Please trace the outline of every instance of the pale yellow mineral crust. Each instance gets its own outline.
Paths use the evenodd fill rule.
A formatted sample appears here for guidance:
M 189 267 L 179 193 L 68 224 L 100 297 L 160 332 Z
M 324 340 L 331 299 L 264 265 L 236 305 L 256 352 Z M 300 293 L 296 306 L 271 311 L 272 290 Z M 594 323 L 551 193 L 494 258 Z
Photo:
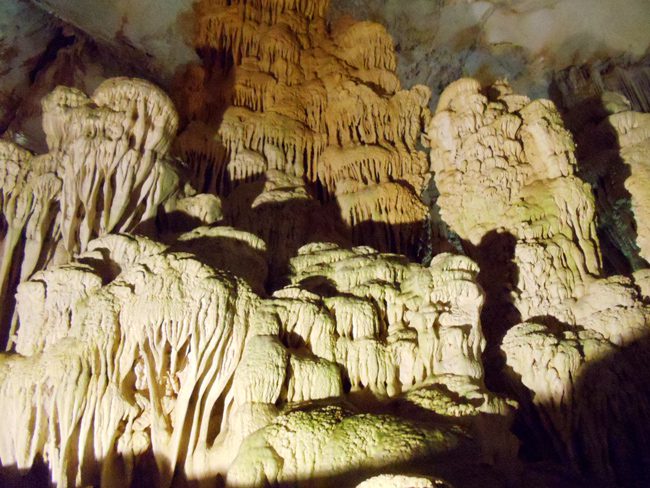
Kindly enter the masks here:
M 605 92 L 598 101 L 602 106 L 600 113 L 593 115 L 591 120 L 583 125 L 577 137 L 580 148 L 580 164 L 581 176 L 593 186 L 597 199 L 601 224 L 606 236 L 622 253 L 633 270 L 646 267 L 650 257 L 650 191 L 647 183 L 650 176 L 650 115 L 630 110 L 629 102 L 618 93 Z
M 11 343 L 15 325 L 11 304 L 17 281 L 23 281 L 50 262 L 66 262 L 73 253 L 85 251 L 90 239 L 113 232 L 133 231 L 140 225 L 155 218 L 160 205 L 171 197 L 178 189 L 178 176 L 166 154 L 178 128 L 176 111 L 166 94 L 149 82 L 136 79 L 117 78 L 108 80 L 98 87 L 92 98 L 74 89 L 59 87 L 43 99 L 43 125 L 49 149 L 47 154 L 34 156 L 10 143 L 0 141 L 0 181 L 2 196 L 2 213 L 7 224 L 3 242 L 2 267 L 0 271 L 0 297 L 5 305 L 0 326 L 0 342 Z
M 579 178 L 573 141 L 553 103 L 516 95 L 503 81 L 484 90 L 476 80 L 460 79 L 442 93 L 434 116 L 427 109 L 431 91 L 423 85 L 403 90 L 396 75 L 396 54 L 386 28 L 370 22 L 327 19 L 328 0 L 201 0 L 196 3 L 194 44 L 203 61 L 180 73 L 174 95 L 180 114 L 164 91 L 141 79 L 115 78 L 103 82 L 92 96 L 60 86 L 43 100 L 43 125 L 50 152 L 36 156 L 12 143 L 0 141 L 1 266 L 0 271 L 0 340 L 13 350 L 0 355 L 0 465 L 23 471 L 45 462 L 52 484 L 63 487 L 136 485 L 256 487 L 270 486 L 451 487 L 436 476 L 438 467 L 449 462 L 449 476 L 480 463 L 500 468 L 499 476 L 517 476 L 517 443 L 509 429 L 516 403 L 486 389 L 483 353 L 500 349 L 516 393 L 536 414 L 555 451 L 595 480 L 629 486 L 648 428 L 632 423 L 647 417 L 648 333 L 650 329 L 650 270 L 637 268 L 631 276 L 604 276 L 596 227 L 596 207 L 590 186 Z M 631 175 L 623 181 L 631 196 L 639 255 L 647 259 L 647 119 L 623 108 L 609 117 Z M 432 211 L 419 197 L 434 176 L 440 215 L 466 255 L 437 253 L 426 266 L 408 260 L 419 250 Z M 606 172 L 594 155 L 593 175 Z
M 343 249 L 333 244 L 309 244 L 291 262 L 290 284 L 265 300 L 254 294 L 244 281 L 218 267 L 246 275 L 246 268 L 237 268 L 243 254 L 218 239 L 230 239 L 263 251 L 263 243 L 255 236 L 226 227 L 200 227 L 167 245 L 125 234 L 108 235 L 90 242 L 78 261 L 39 272 L 19 287 L 16 355 L 0 356 L 0 389 L 4 397 L 0 410 L 10 425 L 0 437 L 1 464 L 28 468 L 39 455 L 48 460 L 53 482 L 66 486 L 111 482 L 118 472 L 127 485 L 139 460 L 149 452 L 157 462 L 159 485 L 175 484 L 173 472 L 180 469 L 191 480 L 227 475 L 229 487 L 345 473 L 350 466 L 369 469 L 453 449 L 458 436 L 450 427 L 417 426 L 402 418 L 346 413 L 328 406 L 313 420 L 316 410 L 283 414 L 281 410 L 319 401 L 336 401 L 346 396 L 361 407 L 370 399 L 380 403 L 410 390 L 419 398 L 405 401 L 456 419 L 453 408 L 444 411 L 427 403 L 429 384 L 447 384 L 474 405 L 470 417 L 484 413 L 506 415 L 509 408 L 483 390 L 480 354 L 484 345 L 478 317 L 483 295 L 475 282 L 477 267 L 467 258 L 440 254 L 427 269 L 396 255 L 381 254 L 369 248 Z M 257 441 L 281 447 L 279 471 L 269 465 L 263 450 L 248 448 Z M 295 418 L 323 430 L 331 413 L 333 432 L 318 438 L 301 421 L 284 433 L 275 430 Z M 349 442 L 367 447 L 364 451 L 341 451 Z M 299 446 L 303 435 L 310 437 L 314 451 Z M 315 465 L 299 460 L 312 455 Z
M 524 97 L 514 95 L 507 85 L 499 84 L 484 93 L 477 81 L 464 79 L 451 84 L 442 94 L 435 116 L 428 126 L 426 139 L 431 147 L 431 165 L 440 195 L 437 202 L 443 219 L 458 236 L 475 247 L 492 235 L 512 236 L 515 254 L 504 258 L 513 260 L 518 269 L 512 296 L 522 319 L 543 315 L 566 316 L 565 300 L 580 295 L 582 282 L 600 274 L 600 257 L 595 227 L 595 206 L 589 186 L 574 176 L 576 166 L 573 139 L 563 126 L 559 113 L 549 100 L 531 101 Z
M 432 148 L 431 162 L 440 196 L 437 200 L 442 218 L 463 241 L 466 251 L 483 265 L 483 279 L 492 308 L 485 327 L 500 328 L 505 335 L 501 348 L 515 384 L 521 382 L 530 392 L 556 451 L 585 474 L 606 483 L 629 484 L 634 478 L 628 467 L 644 444 L 637 435 L 624 430 L 625 416 L 643 417 L 633 406 L 619 414 L 618 402 L 635 401 L 644 406 L 647 397 L 636 383 L 628 380 L 629 369 L 637 360 L 625 358 L 624 347 L 645 357 L 643 344 L 650 330 L 650 308 L 644 296 L 647 285 L 644 272 L 631 278 L 620 276 L 603 277 L 596 226 L 595 203 L 589 186 L 575 175 L 577 169 L 573 141 L 552 103 L 513 95 L 507 84 L 499 83 L 485 90 L 474 80 L 460 80 L 443 91 L 436 114 L 429 125 L 426 139 Z M 632 161 L 644 152 L 639 145 L 646 135 L 636 114 L 625 112 L 610 116 L 611 123 L 616 123 L 625 147 L 620 154 Z M 599 386 L 603 393 L 594 394 L 592 383 L 600 373 L 609 379 Z M 617 434 L 629 439 L 619 445 L 610 440 Z M 514 322 L 508 311 L 508 301 L 515 307 Z M 636 205 L 642 205 L 642 191 L 638 189 Z M 592 400 L 599 403 L 593 410 L 587 406 Z M 630 177 L 625 183 L 633 185 L 636 180 Z

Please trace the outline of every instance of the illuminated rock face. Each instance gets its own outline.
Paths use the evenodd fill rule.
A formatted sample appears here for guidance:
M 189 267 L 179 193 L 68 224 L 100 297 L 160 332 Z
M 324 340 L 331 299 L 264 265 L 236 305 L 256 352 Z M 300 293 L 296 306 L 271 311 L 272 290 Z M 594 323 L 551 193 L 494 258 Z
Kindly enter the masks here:
M 292 283 L 265 300 L 255 295 L 244 281 L 203 262 L 206 243 L 194 254 L 172 250 L 200 236 L 219 246 L 219 236 L 227 235 L 243 244 L 257 240 L 253 235 L 196 231 L 168 247 L 143 237 L 115 234 L 93 240 L 75 262 L 43 271 L 19 286 L 17 295 L 20 324 L 16 340 L 17 355 L 0 358 L 0 388 L 3 394 L 2 414 L 12 421 L 0 440 L 1 463 L 27 469 L 39 455 L 48 460 L 53 481 L 63 486 L 110 482 L 118 477 L 127 483 L 147 454 L 156 459 L 156 483 L 165 486 L 173 482 L 176 469 L 190 479 L 209 479 L 226 474 L 229 486 L 253 486 L 341 474 L 363 468 L 364 472 L 451 450 L 461 442 L 453 429 L 430 422 L 425 426 L 399 417 L 359 414 L 334 408 L 283 414 L 290 406 L 313 401 L 335 401 L 345 396 L 361 407 L 371 401 L 384 402 L 410 392 L 401 402 L 451 418 L 506 414 L 510 407 L 481 389 L 482 368 L 479 356 L 484 343 L 478 317 L 483 294 L 475 283 L 476 267 L 468 258 L 439 255 L 428 269 L 393 255 L 382 255 L 369 248 L 342 249 L 332 244 L 310 244 L 291 261 Z M 461 398 L 468 396 L 472 411 L 442 406 L 431 386 L 444 383 Z M 349 442 L 367 444 L 367 451 L 339 452 Z M 269 442 L 266 452 L 256 445 Z M 273 468 L 267 455 L 280 464 Z M 233 252 L 231 263 L 241 258 Z
M 632 279 L 622 276 L 602 277 L 598 240 L 595 229 L 595 203 L 588 185 L 577 178 L 573 143 L 554 106 L 549 101 L 533 101 L 513 94 L 506 85 L 499 84 L 484 91 L 473 79 L 454 82 L 441 96 L 438 108 L 426 132 L 439 193 L 438 204 L 442 218 L 461 239 L 468 254 L 484 265 L 482 282 L 486 288 L 489 314 L 483 315 L 488 341 L 504 336 L 501 346 L 508 367 L 521 378 L 524 403 L 529 392 L 557 453 L 590 477 L 609 484 L 638 485 L 649 477 L 641 454 L 649 432 L 626 425 L 630 418 L 641 419 L 648 400 L 645 390 L 627 376 L 647 358 L 646 343 L 650 325 L 645 273 L 637 273 Z M 638 127 L 642 117 L 626 112 L 610 121 L 620 127 L 623 142 L 628 129 Z M 620 152 L 622 157 L 641 159 L 644 152 L 635 142 L 643 139 L 644 129 L 639 128 L 636 139 Z M 642 204 L 643 191 L 638 189 L 636 208 Z M 614 435 L 626 439 L 620 443 L 610 441 Z M 640 406 L 621 410 L 629 401 Z M 601 375 L 607 380 L 592 384 Z M 632 468 L 639 461 L 644 467 Z M 499 269 L 509 272 L 499 276 Z
M 1 330 L 3 345 L 7 342 L 9 331 L 14 329 L 10 303 L 17 283 L 51 262 L 64 262 L 73 254 L 84 250 L 92 238 L 112 232 L 131 231 L 142 223 L 155 218 L 160 206 L 178 189 L 178 177 L 167 156 L 167 150 L 176 133 L 177 115 L 168 96 L 150 83 L 141 80 L 117 78 L 103 83 L 90 98 L 77 90 L 60 87 L 43 99 L 43 125 L 49 148 L 48 154 L 34 156 L 9 142 L 0 142 L 1 187 L 4 218 L 7 224 L 3 241 L 2 268 L 2 300 L 6 305 Z
M 0 355 L 0 465 L 0 485 L 12 473 L 47 465 L 50 482 L 59 486 L 187 486 L 446 486 L 472 483 L 529 485 L 516 460 L 518 444 L 508 428 L 517 403 L 488 391 L 484 379 L 519 396 L 525 425 L 549 441 L 547 447 L 578 472 L 605 485 L 645 486 L 650 478 L 646 428 L 650 273 L 647 267 L 647 119 L 616 97 L 607 99 L 609 114 L 584 130 L 577 164 L 573 139 L 552 102 L 516 95 L 505 82 L 483 89 L 476 80 L 460 79 L 442 93 L 434 116 L 428 112 L 429 88 L 400 89 L 392 40 L 380 25 L 343 19 L 327 23 L 327 0 L 202 0 L 195 5 L 195 48 L 202 61 L 179 72 L 171 99 L 152 83 L 132 78 L 108 79 L 89 97 L 77 89 L 58 87 L 43 99 L 43 126 L 49 151 L 37 156 L 12 142 L 0 141 L 0 201 L 2 210 L 1 333 L 11 352 Z M 427 225 L 444 224 L 465 255 L 437 253 L 426 267 L 406 258 L 416 255 Z M 597 212 L 634 268 L 632 276 L 605 276 L 596 229 Z M 434 177 L 440 222 L 428 222 L 430 210 L 419 197 Z M 617 156 L 630 171 L 623 179 L 608 178 Z M 588 141 L 604 134 L 618 145 L 618 154 Z M 629 209 L 620 205 L 620 187 L 629 192 Z
M 513 287 L 512 298 L 522 320 L 550 314 L 566 321 L 568 300 L 580 294 L 583 282 L 600 273 L 600 258 L 594 221 L 595 207 L 589 186 L 575 176 L 575 161 L 573 140 L 562 124 L 561 117 L 551 102 L 542 100 L 535 101 L 516 95 L 504 84 L 495 85 L 486 96 L 475 80 L 465 79 L 453 83 L 442 93 L 436 113 L 427 129 L 427 137 L 431 146 L 431 162 L 440 196 L 437 201 L 443 219 L 456 234 L 467 243 L 469 253 L 478 259 L 487 247 L 486 260 L 513 262 L 518 271 L 509 284 Z M 505 254 L 492 243 L 500 241 L 512 241 Z
M 185 119 L 193 121 L 179 139 L 179 153 L 191 166 L 197 188 L 226 195 L 242 184 L 267 179 L 267 171 L 278 171 L 302 178 L 335 218 L 351 229 L 350 236 L 354 242 L 372 245 L 380 250 L 414 254 L 417 250 L 429 210 L 418 199 L 428 180 L 427 156 L 415 147 L 428 116 L 429 89 L 421 85 L 403 91 L 395 74 L 396 61 L 391 39 L 382 26 L 367 22 L 353 22 L 344 18 L 329 28 L 324 21 L 328 2 L 225 2 L 206 0 L 197 5 L 196 47 L 204 59 L 203 64 L 190 66 L 181 78 L 183 86 L 177 96 Z M 271 252 L 283 252 L 272 245 Z
M 612 244 L 622 255 L 627 266 L 621 266 L 613 259 L 612 267 L 628 271 L 647 267 L 650 256 L 650 225 L 648 221 L 650 196 L 647 181 L 650 169 L 650 115 L 630 110 L 630 103 L 620 93 L 606 92 L 599 97 L 583 104 L 587 107 L 575 108 L 574 124 L 578 133 L 576 138 L 579 145 L 580 175 L 593 186 L 600 219 L 600 229 L 605 241 Z
M 14 144 L 4 143 L 3 213 L 8 222 L 4 264 L 22 270 L 16 287 L 14 354 L 0 355 L 1 413 L 11 424 L 0 435 L 0 463 L 23 471 L 45 460 L 52 482 L 61 486 L 124 485 L 146 477 L 157 486 L 179 485 L 188 480 L 211 484 L 222 478 L 228 486 L 262 486 L 267 483 L 327 481 L 331 476 L 355 484 L 398 465 L 448 455 L 464 463 L 467 451 L 489 463 L 508 463 L 516 445 L 506 428 L 514 405 L 484 389 L 481 353 L 485 345 L 479 318 L 484 296 L 476 281 L 478 266 L 467 257 L 440 253 L 427 268 L 397 254 L 384 254 L 370 247 L 345 245 L 339 221 L 313 223 L 325 207 L 308 192 L 309 178 L 280 166 L 264 169 L 265 180 L 240 180 L 224 203 L 214 194 L 197 194 L 192 185 L 201 174 L 182 161 L 173 163 L 167 153 L 176 132 L 176 112 L 164 93 L 145 81 L 121 78 L 105 81 L 91 98 L 78 91 L 61 87 L 44 99 L 44 126 L 51 152 L 35 157 Z M 412 190 L 395 181 L 385 182 L 389 192 L 376 197 L 376 185 L 360 185 L 358 201 L 378 200 L 365 217 L 381 219 L 383 204 L 402 213 L 424 207 Z M 247 173 L 267 156 L 244 148 L 228 160 L 234 175 Z M 286 150 L 271 145 L 265 153 L 286 162 Z M 363 205 L 348 196 L 348 204 L 363 216 Z

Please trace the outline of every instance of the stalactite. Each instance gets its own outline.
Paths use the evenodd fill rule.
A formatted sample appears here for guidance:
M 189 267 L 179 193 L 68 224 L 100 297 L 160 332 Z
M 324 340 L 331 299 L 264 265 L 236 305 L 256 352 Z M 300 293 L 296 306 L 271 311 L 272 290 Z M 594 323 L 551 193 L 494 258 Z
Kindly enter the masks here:
M 392 40 L 383 27 L 369 22 L 339 21 L 329 29 L 325 28 L 323 15 L 328 3 L 287 1 L 212 3 L 206 0 L 198 3 L 196 45 L 200 49 L 211 49 L 232 57 L 231 78 L 233 85 L 232 107 L 226 107 L 218 132 L 227 148 L 228 167 L 238 168 L 242 165 L 241 154 L 246 149 L 267 156 L 267 147 L 272 146 L 282 153 L 286 167 L 270 166 L 266 168 L 303 176 L 316 194 L 329 200 L 379 182 L 399 182 L 412 189 L 409 202 L 427 186 L 425 155 L 417 149 L 420 135 L 430 116 L 427 106 L 431 91 L 421 86 L 403 91 L 395 74 L 396 64 Z M 333 155 L 338 152 L 354 156 L 355 161 L 369 161 L 358 165 L 347 159 L 351 166 L 360 167 L 329 174 Z M 386 249 L 390 247 L 388 236 L 376 233 L 364 241 L 363 232 L 350 228 L 354 239 Z M 236 170 L 245 181 L 248 173 L 261 175 L 265 171 L 255 163 L 255 168 Z M 389 226 L 394 218 L 380 212 L 373 212 L 375 218 Z M 414 228 L 423 229 L 425 216 L 419 212 L 417 221 L 410 221 Z M 215 185 L 220 191 L 231 191 L 230 183 Z M 320 160 L 324 150 L 328 155 L 325 164 Z M 391 156 L 377 160 L 381 151 Z M 319 193 L 318 187 L 326 188 L 325 196 Z M 360 201 L 369 202 L 367 191 Z M 351 225 L 349 216 L 342 216 L 344 221 Z M 222 178 L 233 178 L 231 174 L 222 173 Z M 406 223 L 406 215 L 399 221 Z

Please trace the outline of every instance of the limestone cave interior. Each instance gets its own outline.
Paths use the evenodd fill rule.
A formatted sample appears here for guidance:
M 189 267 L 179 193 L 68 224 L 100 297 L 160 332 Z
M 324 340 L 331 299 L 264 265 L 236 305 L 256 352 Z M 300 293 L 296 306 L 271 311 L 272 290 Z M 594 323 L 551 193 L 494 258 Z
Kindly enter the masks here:
M 0 487 L 219 487 L 454 488 L 650 487 L 650 1 L 639 0 L 1 0 L 0 17 Z

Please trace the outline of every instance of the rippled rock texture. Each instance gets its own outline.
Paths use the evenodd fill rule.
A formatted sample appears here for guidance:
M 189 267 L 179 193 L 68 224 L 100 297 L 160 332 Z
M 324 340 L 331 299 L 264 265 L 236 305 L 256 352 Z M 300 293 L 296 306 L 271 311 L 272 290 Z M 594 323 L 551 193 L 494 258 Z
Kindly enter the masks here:
M 647 486 L 650 481 L 647 378 L 650 305 L 648 164 L 647 73 L 642 57 L 648 42 L 644 1 L 631 1 L 612 18 L 610 2 L 388 2 L 307 0 L 214 0 L 128 3 L 40 0 L 3 5 L 0 26 L 13 37 L 0 36 L 0 55 L 9 69 L 0 72 L 0 300 L 0 416 L 0 484 L 11 486 L 357 486 L 361 487 L 508 486 Z M 350 12 L 388 21 L 386 26 L 345 16 Z

